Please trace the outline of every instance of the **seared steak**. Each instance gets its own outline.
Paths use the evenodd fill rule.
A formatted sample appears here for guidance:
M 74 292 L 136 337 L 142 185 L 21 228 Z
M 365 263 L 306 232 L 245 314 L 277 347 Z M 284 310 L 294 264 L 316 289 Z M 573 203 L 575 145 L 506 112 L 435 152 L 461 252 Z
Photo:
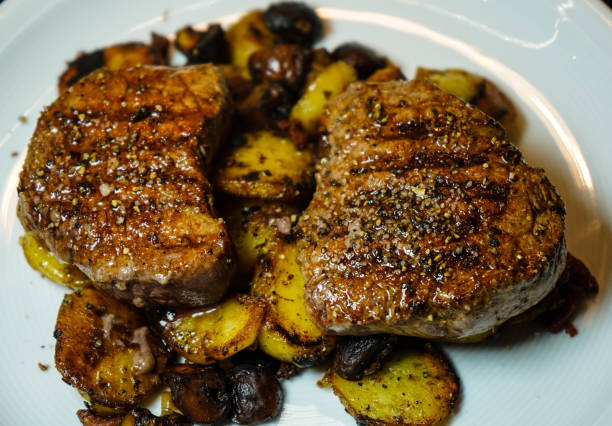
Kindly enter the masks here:
M 317 188 L 314 198 L 300 219 L 298 226 L 301 250 L 299 258 L 306 281 L 305 290 L 309 311 L 313 319 L 330 333 L 351 334 L 395 333 L 437 339 L 454 340 L 483 333 L 534 305 L 551 290 L 565 264 L 564 204 L 542 170 L 527 166 L 517 148 L 507 141 L 504 129 L 486 114 L 424 82 L 397 82 L 375 84 L 356 83 L 332 103 L 323 119 L 330 150 L 329 157 L 322 161 L 317 176 Z
M 223 77 L 213 65 L 199 65 L 177 69 L 162 67 L 138 67 L 123 71 L 99 70 L 81 80 L 43 111 L 31 140 L 19 184 L 18 215 L 24 227 L 41 239 L 58 258 L 76 265 L 100 288 L 139 306 L 152 302 L 159 304 L 196 306 L 216 303 L 227 290 L 233 266 L 228 235 L 223 222 L 213 211 L 211 188 L 205 174 L 212 155 L 219 147 L 231 119 L 231 105 Z

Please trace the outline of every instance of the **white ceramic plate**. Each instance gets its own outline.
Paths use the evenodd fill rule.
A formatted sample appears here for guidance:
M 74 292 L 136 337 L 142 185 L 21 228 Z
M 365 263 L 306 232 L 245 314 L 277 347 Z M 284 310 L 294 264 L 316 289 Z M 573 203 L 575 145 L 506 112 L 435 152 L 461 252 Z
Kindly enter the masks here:
M 526 119 L 526 128 L 520 145 L 530 163 L 545 168 L 567 203 L 568 240 L 570 250 L 586 261 L 601 284 L 600 294 L 576 322 L 580 334 L 572 339 L 565 335 L 510 333 L 483 345 L 446 347 L 462 380 L 462 398 L 450 423 L 454 425 L 554 425 L 612 425 L 612 374 L 610 328 L 612 321 L 610 262 L 610 227 L 612 223 L 612 179 L 610 125 L 612 118 L 612 12 L 597 0 L 503 1 L 499 0 L 427 1 L 407 0 L 349 1 L 317 0 L 318 12 L 330 21 L 329 30 L 323 44 L 332 47 L 344 41 L 356 40 L 372 45 L 402 65 L 407 75 L 413 75 L 416 66 L 459 67 L 480 73 L 498 83 L 516 102 Z M 0 6 L 0 265 L 3 271 L 0 317 L 0 425 L 53 425 L 78 424 L 74 411 L 84 406 L 76 391 L 63 383 L 53 367 L 53 330 L 57 309 L 65 289 L 44 280 L 27 266 L 17 240 L 23 231 L 15 216 L 17 176 L 40 109 L 56 97 L 56 80 L 66 61 L 78 52 L 125 40 L 147 40 L 150 30 L 169 34 L 187 23 L 230 22 L 247 9 L 266 6 L 265 1 L 211 0 L 185 1 L 104 1 L 94 2 L 49 0 L 33 1 L 7 0 Z M 322 371 L 312 369 L 285 384 L 286 403 L 279 425 L 354 424 L 331 391 L 318 388 L 315 383 Z M 52 366 L 44 373 L 36 366 L 39 362 Z M 25 115 L 27 123 L 17 119 Z

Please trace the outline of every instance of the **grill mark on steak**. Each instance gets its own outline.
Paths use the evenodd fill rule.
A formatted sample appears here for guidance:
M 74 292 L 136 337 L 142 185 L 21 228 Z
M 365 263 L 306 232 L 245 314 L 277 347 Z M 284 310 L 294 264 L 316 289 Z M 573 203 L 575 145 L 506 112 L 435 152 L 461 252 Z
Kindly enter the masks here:
M 304 274 L 307 306 L 314 320 L 331 333 L 351 334 L 396 333 L 451 340 L 483 332 L 532 306 L 549 292 L 565 261 L 563 202 L 542 172 L 523 163 L 520 152 L 506 140 L 505 133 L 498 123 L 465 103 L 423 82 L 393 82 L 374 85 L 357 83 L 331 104 L 323 122 L 330 148 L 329 156 L 317 174 L 317 189 L 314 198 L 298 223 L 301 268 Z M 327 224 L 324 234 L 320 232 L 321 223 Z

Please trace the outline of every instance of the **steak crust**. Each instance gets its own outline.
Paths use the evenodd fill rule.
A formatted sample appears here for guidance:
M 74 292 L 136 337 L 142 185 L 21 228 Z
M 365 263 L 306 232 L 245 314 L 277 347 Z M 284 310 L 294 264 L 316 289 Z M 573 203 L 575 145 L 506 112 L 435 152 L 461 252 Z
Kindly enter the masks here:
M 397 81 L 377 84 L 355 83 L 342 95 L 332 102 L 322 120 L 329 146 L 329 156 L 323 159 L 316 177 L 317 187 L 313 200 L 298 222 L 301 268 L 306 280 L 305 291 L 309 313 L 318 324 L 330 333 L 345 334 L 393 333 L 445 340 L 455 340 L 484 333 L 537 303 L 552 289 L 565 264 L 564 204 L 542 170 L 533 168 L 525 163 L 519 150 L 508 141 L 501 125 L 477 109 L 425 82 Z
M 98 70 L 78 82 L 42 112 L 29 145 L 18 188 L 18 215 L 25 229 L 35 234 L 59 259 L 77 265 L 99 288 L 141 307 L 150 303 L 173 306 L 201 306 L 217 302 L 227 290 L 233 269 L 231 247 L 224 224 L 213 209 L 212 191 L 205 172 L 229 125 L 232 109 L 229 93 L 221 73 L 212 64 L 177 68 L 146 66 L 120 71 Z

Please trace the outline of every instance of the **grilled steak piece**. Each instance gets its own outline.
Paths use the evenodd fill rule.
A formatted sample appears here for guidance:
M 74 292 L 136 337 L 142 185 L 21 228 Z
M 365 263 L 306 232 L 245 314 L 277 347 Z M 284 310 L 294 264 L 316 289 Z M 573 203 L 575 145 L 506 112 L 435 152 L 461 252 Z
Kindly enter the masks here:
M 227 88 L 220 72 L 213 65 L 199 65 L 176 69 L 164 67 L 138 67 L 122 71 L 99 70 L 79 81 L 43 111 L 31 140 L 19 184 L 18 215 L 25 229 L 40 238 L 59 259 L 76 265 L 101 289 L 138 306 L 153 303 L 172 306 L 197 306 L 215 303 L 226 293 L 233 267 L 230 242 L 222 219 L 217 218 L 212 203 L 212 193 L 205 172 L 229 125 L 232 110 Z
M 527 166 L 517 148 L 507 141 L 505 131 L 495 120 L 460 100 L 424 82 L 397 82 L 375 84 L 356 83 L 332 103 L 322 120 L 328 136 L 330 154 L 320 165 L 315 196 L 298 223 L 301 250 L 299 258 L 306 282 L 305 289 L 308 308 L 313 319 L 330 333 L 347 334 L 395 333 L 437 339 L 454 340 L 483 333 L 534 305 L 551 290 L 565 264 L 564 204 L 542 170 Z

